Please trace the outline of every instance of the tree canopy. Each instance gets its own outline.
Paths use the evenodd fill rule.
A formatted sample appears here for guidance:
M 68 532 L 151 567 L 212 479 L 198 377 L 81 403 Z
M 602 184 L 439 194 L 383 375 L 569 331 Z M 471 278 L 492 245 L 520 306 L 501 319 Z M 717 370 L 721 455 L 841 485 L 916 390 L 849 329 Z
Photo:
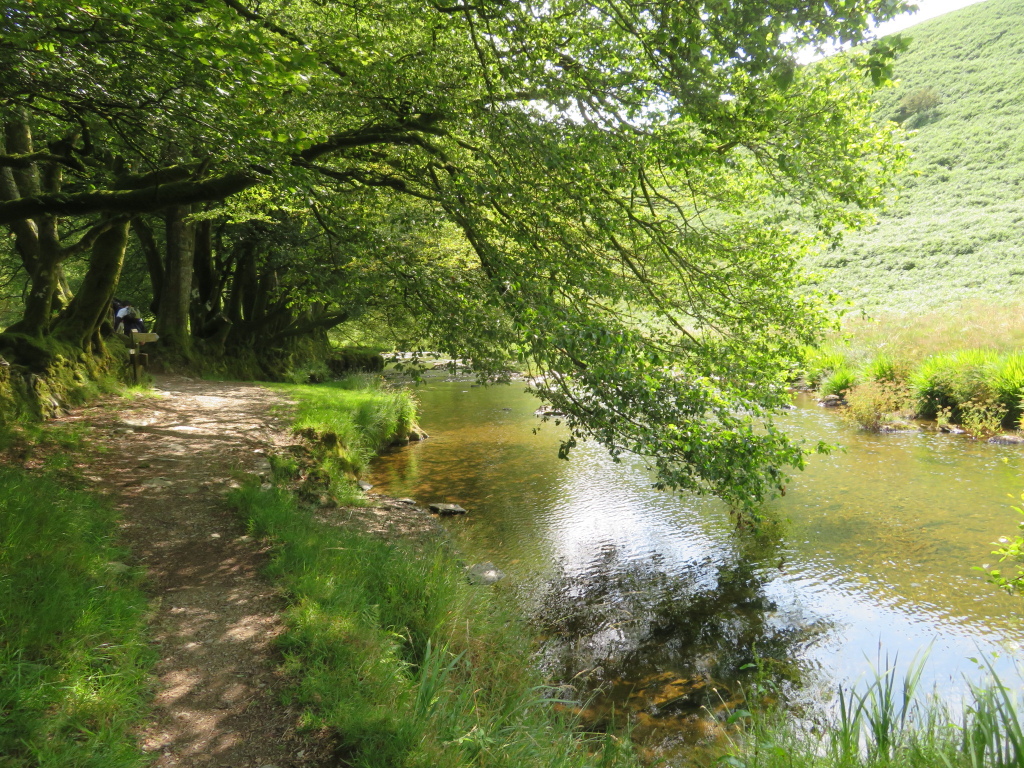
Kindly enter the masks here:
M 839 0 L 828 4 L 743 0 L 546 0 L 542 3 L 462 0 L 81 0 L 9 0 L 0 11 L 0 111 L 5 133 L 0 163 L 0 222 L 10 230 L 6 272 L 26 283 L 23 314 L 0 338 L 0 350 L 13 361 L 45 363 L 45 339 L 102 354 L 106 312 L 127 257 L 147 275 L 160 335 L 173 348 L 222 354 L 265 353 L 368 313 L 411 319 L 419 341 L 471 360 L 481 376 L 500 377 L 512 358 L 540 373 L 532 387 L 563 414 L 575 435 L 650 457 L 664 486 L 710 490 L 749 508 L 780 484 L 782 467 L 800 465 L 803 455 L 772 426 L 771 413 L 784 402 L 783 377 L 801 345 L 814 340 L 824 318 L 821 302 L 797 290 L 799 254 L 865 220 L 903 160 L 896 127 L 872 123 L 869 85 L 883 80 L 896 45 L 885 41 L 800 67 L 798 52 L 864 43 L 866 27 L 905 8 L 895 0 Z

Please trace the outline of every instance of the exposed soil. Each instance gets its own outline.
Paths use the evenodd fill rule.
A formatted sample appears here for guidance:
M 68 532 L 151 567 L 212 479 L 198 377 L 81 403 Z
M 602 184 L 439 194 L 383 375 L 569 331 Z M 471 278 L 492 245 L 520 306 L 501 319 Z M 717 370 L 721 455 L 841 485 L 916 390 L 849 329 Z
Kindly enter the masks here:
M 144 750 L 154 755 L 157 768 L 207 766 L 299 768 L 337 764 L 330 734 L 300 730 L 298 709 L 281 703 L 287 681 L 280 672 L 273 641 L 284 629 L 279 615 L 286 601 L 261 574 L 268 557 L 265 545 L 251 538 L 226 502 L 226 493 L 249 475 L 270 476 L 268 454 L 284 450 L 295 441 L 282 418 L 288 403 L 273 392 L 254 385 L 159 377 L 152 397 L 111 401 L 76 410 L 59 421 L 89 424 L 95 454 L 85 467 L 86 480 L 122 510 L 124 542 L 133 554 L 129 564 L 146 569 L 146 588 L 153 599 L 152 636 L 161 657 L 155 669 L 153 719 L 138 738 Z M 429 516 L 409 505 L 381 499 L 380 509 L 322 509 L 319 516 L 335 524 L 355 524 L 387 534 L 430 528 Z

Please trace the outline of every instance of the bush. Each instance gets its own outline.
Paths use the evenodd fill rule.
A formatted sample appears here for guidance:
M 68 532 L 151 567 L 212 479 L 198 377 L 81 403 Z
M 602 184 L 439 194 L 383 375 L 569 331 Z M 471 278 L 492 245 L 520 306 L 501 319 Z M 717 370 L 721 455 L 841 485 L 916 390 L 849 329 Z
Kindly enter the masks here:
M 863 428 L 870 431 L 879 431 L 884 423 L 903 416 L 905 411 L 911 408 L 910 394 L 905 386 L 892 382 L 869 379 L 851 388 L 846 397 L 849 407 L 846 414 Z
M 894 383 L 893 384 L 906 382 L 910 374 L 910 369 L 906 361 L 896 359 L 886 353 L 878 353 L 864 369 L 863 378 L 869 381 Z
M 1004 410 L 1003 426 L 1016 426 L 1020 421 L 1022 414 L 1022 399 L 1024 399 L 1024 353 L 1015 353 L 1006 357 L 999 367 L 992 380 L 992 388 L 995 398 Z

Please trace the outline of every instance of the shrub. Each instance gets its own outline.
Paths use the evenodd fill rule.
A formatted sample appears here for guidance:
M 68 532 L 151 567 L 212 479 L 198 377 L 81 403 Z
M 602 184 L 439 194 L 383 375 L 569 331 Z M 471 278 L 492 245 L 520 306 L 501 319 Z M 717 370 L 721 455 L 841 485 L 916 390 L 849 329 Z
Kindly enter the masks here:
M 863 378 L 870 381 L 896 383 L 903 383 L 909 378 L 910 372 L 909 366 L 904 360 L 896 359 L 886 353 L 878 353 L 864 369 Z
M 910 394 L 905 386 L 891 382 L 869 379 L 851 388 L 847 395 L 848 407 L 847 415 L 863 428 L 870 431 L 878 431 L 885 422 L 898 418 L 911 407 Z
M 327 366 L 333 376 L 342 376 L 347 373 L 359 371 L 374 372 L 381 372 L 384 368 L 384 359 L 379 350 L 363 347 L 344 347 L 333 350 L 326 361 Z
M 817 387 L 821 381 L 838 368 L 845 367 L 845 356 L 842 352 L 832 347 L 814 348 L 807 347 L 804 354 L 804 379 L 809 386 Z

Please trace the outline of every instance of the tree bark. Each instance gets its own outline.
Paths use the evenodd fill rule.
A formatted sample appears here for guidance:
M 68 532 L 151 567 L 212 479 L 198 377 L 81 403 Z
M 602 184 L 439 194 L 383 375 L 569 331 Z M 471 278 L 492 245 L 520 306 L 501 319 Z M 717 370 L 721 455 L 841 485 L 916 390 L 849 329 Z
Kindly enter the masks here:
M 79 290 L 65 314 L 55 325 L 54 336 L 86 351 L 90 349 L 91 343 L 108 313 L 123 263 L 129 234 L 129 222 L 127 218 L 106 221 L 98 226 L 106 228 L 93 242 L 88 269 Z
M 163 288 L 159 302 L 160 310 L 155 329 L 166 346 L 187 352 L 189 345 L 189 312 L 192 289 L 195 226 L 185 220 L 191 211 L 191 206 L 174 206 L 165 213 L 167 254 Z

